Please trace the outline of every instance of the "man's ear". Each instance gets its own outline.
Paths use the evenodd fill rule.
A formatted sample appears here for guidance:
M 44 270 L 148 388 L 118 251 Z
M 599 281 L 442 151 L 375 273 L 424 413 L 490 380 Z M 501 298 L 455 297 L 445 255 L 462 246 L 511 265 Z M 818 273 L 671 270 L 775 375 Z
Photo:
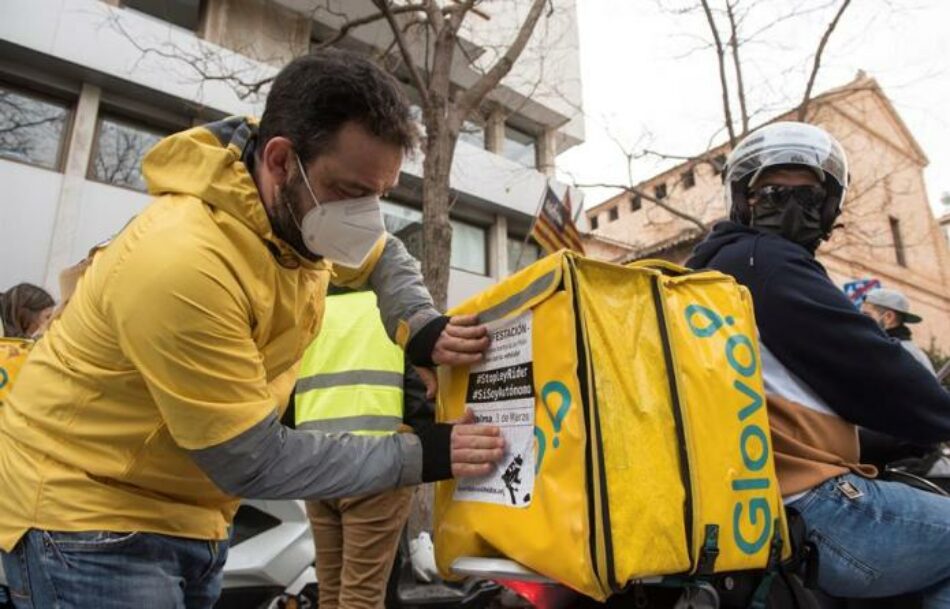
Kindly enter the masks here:
M 295 161 L 293 155 L 295 154 L 292 142 L 286 137 L 278 136 L 270 139 L 265 146 L 261 154 L 261 162 L 264 169 L 272 180 L 277 183 L 286 183 Z

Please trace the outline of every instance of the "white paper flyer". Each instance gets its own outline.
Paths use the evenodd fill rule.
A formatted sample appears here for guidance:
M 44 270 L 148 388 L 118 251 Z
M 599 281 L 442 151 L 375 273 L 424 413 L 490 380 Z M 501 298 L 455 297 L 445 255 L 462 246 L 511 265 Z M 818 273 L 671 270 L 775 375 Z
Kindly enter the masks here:
M 535 467 L 535 443 L 534 439 L 535 413 L 532 341 L 532 313 L 530 309 L 517 317 L 487 324 L 492 341 L 483 361 L 470 368 L 466 405 L 472 409 L 478 422 L 498 426 L 506 442 L 506 455 L 489 475 L 479 478 L 459 479 L 454 496 L 454 500 L 484 502 L 522 508 L 530 505 L 534 485 Z

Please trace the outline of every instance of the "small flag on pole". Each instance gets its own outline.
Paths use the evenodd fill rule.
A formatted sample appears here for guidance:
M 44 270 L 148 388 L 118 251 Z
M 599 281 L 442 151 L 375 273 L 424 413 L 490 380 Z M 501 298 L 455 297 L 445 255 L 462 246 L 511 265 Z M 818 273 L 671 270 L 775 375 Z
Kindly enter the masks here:
M 561 249 L 569 249 L 584 254 L 584 248 L 578 231 L 572 219 L 571 201 L 569 190 L 565 195 L 564 201 L 559 200 L 551 188 L 547 186 L 541 206 L 532 228 L 531 235 L 548 253 L 556 252 Z
M 843 287 L 845 293 L 856 307 L 860 307 L 869 292 L 877 288 L 881 288 L 881 282 L 875 278 L 868 278 L 845 283 Z

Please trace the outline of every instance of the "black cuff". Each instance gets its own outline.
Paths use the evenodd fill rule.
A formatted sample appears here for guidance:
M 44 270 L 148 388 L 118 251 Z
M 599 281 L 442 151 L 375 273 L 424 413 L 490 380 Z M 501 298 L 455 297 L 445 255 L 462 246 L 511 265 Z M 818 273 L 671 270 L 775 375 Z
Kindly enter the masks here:
M 422 482 L 433 482 L 452 478 L 451 457 L 451 437 L 453 424 L 437 423 L 417 433 L 422 447 Z
M 417 332 L 415 336 L 411 338 L 406 346 L 406 353 L 413 364 L 417 366 L 430 367 L 436 366 L 432 359 L 432 355 L 435 345 L 443 330 L 449 322 L 449 317 L 444 315 L 435 318 L 430 321 Z

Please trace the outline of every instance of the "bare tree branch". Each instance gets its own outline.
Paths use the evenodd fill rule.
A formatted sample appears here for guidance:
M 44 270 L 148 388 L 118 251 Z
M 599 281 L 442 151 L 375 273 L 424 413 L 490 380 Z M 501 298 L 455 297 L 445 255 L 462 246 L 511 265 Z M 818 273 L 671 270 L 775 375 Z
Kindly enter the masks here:
M 742 66 L 739 53 L 738 28 L 733 5 L 731 0 L 725 0 L 728 18 L 731 30 L 731 35 L 729 43 L 731 48 L 734 67 L 736 75 L 736 89 L 740 107 L 742 131 L 741 134 L 744 135 L 749 131 L 749 117 L 746 102 L 746 97 L 742 74 Z
M 826 29 L 820 41 L 815 54 L 813 65 L 798 112 L 798 121 L 805 121 L 812 90 L 820 67 L 823 53 L 827 44 L 839 21 L 843 14 L 850 4 L 851 0 L 843 0 L 842 4 L 834 17 Z
M 576 188 L 594 188 L 594 187 L 618 189 L 640 197 L 645 200 L 649 201 L 673 215 L 678 217 L 691 223 L 698 227 L 704 234 L 708 229 L 707 225 L 699 218 L 677 208 L 664 201 L 646 193 L 638 188 L 627 185 L 606 183 L 573 183 Z
M 374 5 L 380 9 L 382 15 L 388 23 L 398 46 L 403 57 L 405 66 L 409 72 L 414 85 L 420 96 L 424 107 L 430 106 L 430 97 L 427 84 L 422 78 L 416 66 L 402 30 L 396 21 L 393 6 L 392 8 L 387 0 L 373 0 Z M 425 5 L 427 10 L 432 0 L 428 0 Z
M 717 55 L 725 122 L 729 136 L 730 147 L 734 147 L 736 142 L 736 137 L 730 105 L 729 92 L 725 66 L 724 50 L 716 24 L 707 0 L 701 0 L 701 4 L 713 37 Z
M 447 12 L 451 27 L 457 32 L 460 28 L 465 17 L 474 7 L 476 0 L 465 0 L 457 4 L 448 6 L 444 10 Z
M 534 0 L 525 19 L 522 23 L 515 39 L 501 58 L 470 88 L 459 97 L 457 104 L 461 116 L 468 116 L 471 111 L 478 106 L 485 97 L 510 71 L 526 46 L 542 13 L 547 0 Z

